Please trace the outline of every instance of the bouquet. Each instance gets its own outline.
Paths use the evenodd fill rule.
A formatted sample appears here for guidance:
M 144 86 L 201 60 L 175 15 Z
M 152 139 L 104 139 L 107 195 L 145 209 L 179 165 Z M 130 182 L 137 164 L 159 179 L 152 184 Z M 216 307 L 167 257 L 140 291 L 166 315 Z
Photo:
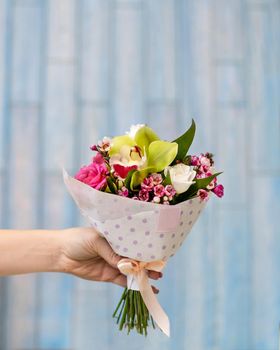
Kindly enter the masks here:
M 89 165 L 83 166 L 73 178 L 64 171 L 64 181 L 81 212 L 107 241 L 115 252 L 124 258 L 120 260 L 118 267 L 123 274 L 127 275 L 127 285 L 113 315 L 119 325 L 119 330 L 126 329 L 128 333 L 133 329 L 146 336 L 149 325 L 155 328 L 155 323 L 169 337 L 170 329 L 168 317 L 158 302 L 148 279 L 147 270 L 161 271 L 170 257 L 175 254 L 192 228 L 212 193 L 219 197 L 223 197 L 224 187 L 217 183 L 217 177 L 220 173 L 215 172 L 213 155 L 209 153 L 197 155 L 190 155 L 189 150 L 194 138 L 196 126 L 193 120 L 190 128 L 182 135 L 172 142 L 161 140 L 153 130 L 145 125 L 135 125 L 124 135 L 111 138 L 105 137 L 90 149 L 96 153 Z

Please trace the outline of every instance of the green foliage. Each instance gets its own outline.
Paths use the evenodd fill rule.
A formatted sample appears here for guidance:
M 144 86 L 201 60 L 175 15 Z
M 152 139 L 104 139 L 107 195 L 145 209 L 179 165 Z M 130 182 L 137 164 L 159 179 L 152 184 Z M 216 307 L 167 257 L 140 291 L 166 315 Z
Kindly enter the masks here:
M 175 160 L 178 160 L 183 161 L 183 160 L 187 154 L 192 143 L 195 135 L 196 127 L 194 120 L 192 118 L 192 123 L 190 127 L 185 133 L 175 140 L 172 142 L 176 142 L 178 145 L 178 152 Z
M 152 172 L 159 172 L 163 171 L 166 167 L 172 163 L 176 156 L 178 151 L 178 145 L 174 142 L 159 141 L 155 141 L 150 144 L 149 148 L 149 152 L 147 161 L 148 165 L 152 170 Z

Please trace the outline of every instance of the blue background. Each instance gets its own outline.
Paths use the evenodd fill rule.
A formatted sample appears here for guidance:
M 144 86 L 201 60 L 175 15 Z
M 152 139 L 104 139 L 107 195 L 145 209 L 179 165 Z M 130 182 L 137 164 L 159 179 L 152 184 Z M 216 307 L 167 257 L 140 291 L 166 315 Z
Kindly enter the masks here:
M 148 122 L 163 138 L 172 139 L 189 126 L 192 117 L 196 119 L 198 130 L 192 152 L 211 151 L 216 154 L 216 164 L 225 171 L 221 178 L 227 191 L 223 200 L 212 199 L 187 241 L 167 267 L 159 298 L 170 316 L 173 336 L 168 339 L 158 331 L 152 332 L 147 339 L 119 334 L 110 316 L 121 292 L 120 287 L 87 281 L 61 274 L 43 274 L 0 278 L 0 350 L 62 349 L 83 350 L 99 349 L 258 350 L 276 350 L 278 346 L 278 328 L 280 317 L 280 238 L 279 230 L 280 198 L 280 2 L 275 0 L 37 0 L 0 0 L 0 224 L 2 228 L 60 228 L 84 224 L 64 187 L 61 177 L 61 165 L 73 172 L 92 157 L 88 147 L 103 135 L 122 133 L 133 123 Z

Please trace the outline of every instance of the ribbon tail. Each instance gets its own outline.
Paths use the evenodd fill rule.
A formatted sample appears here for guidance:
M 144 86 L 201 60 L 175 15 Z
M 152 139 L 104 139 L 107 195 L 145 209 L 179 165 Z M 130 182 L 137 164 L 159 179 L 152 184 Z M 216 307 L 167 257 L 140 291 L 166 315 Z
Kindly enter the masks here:
M 138 280 L 140 292 L 143 299 L 148 310 L 160 329 L 169 337 L 170 335 L 170 324 L 169 319 L 167 315 L 159 303 L 148 280 L 147 272 L 145 270 L 141 270 L 138 274 Z

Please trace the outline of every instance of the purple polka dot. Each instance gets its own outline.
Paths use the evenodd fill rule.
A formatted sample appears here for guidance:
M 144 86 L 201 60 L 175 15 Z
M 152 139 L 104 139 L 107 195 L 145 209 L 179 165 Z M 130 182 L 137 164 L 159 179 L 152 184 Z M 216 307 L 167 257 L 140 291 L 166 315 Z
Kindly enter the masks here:
M 151 232 L 147 231 L 145 233 L 146 236 L 150 235 L 150 233 Z
M 143 223 L 147 223 L 147 219 L 145 217 L 142 221 Z
M 175 237 L 175 233 L 173 233 L 172 236 L 173 239 Z
M 121 241 L 124 239 L 122 238 L 124 237 L 120 236 L 117 238 Z
M 188 221 L 190 222 L 187 224 L 191 225 L 192 223 L 192 221 Z
M 162 249 L 165 250 L 166 248 L 165 244 L 164 246 L 163 244 Z
M 109 235 L 109 232 L 108 231 L 104 231 L 104 235 L 107 235 L 105 236 Z
M 151 259 L 155 259 L 155 256 L 153 255 L 150 256 Z
M 189 202 L 190 206 L 193 202 L 191 199 Z
M 175 254 L 171 254 L 170 257 L 173 257 L 174 255 Z
M 161 235 L 160 233 L 160 238 L 163 238 L 164 236 L 163 232 Z
M 180 236 L 183 237 L 184 235 L 183 231 Z
M 136 241 L 135 239 L 133 242 L 134 245 L 137 245 L 138 243 L 137 239 Z
M 137 256 L 140 257 L 143 255 L 141 253 L 137 253 Z
M 133 218 L 129 215 L 128 217 L 127 215 L 127 219 L 130 220 Z
M 180 222 L 180 226 L 183 226 L 183 222 Z
M 120 225 L 118 224 L 116 224 L 115 227 L 115 228 L 119 229 L 117 228 L 120 228 Z
M 127 248 L 123 248 L 123 251 L 126 252 L 129 250 Z
M 116 249 L 119 249 L 120 247 L 120 245 L 116 245 Z
M 157 210 L 154 212 L 157 214 L 160 212 Z
M 171 247 L 174 249 L 175 249 L 176 245 L 175 244 Z
M 199 215 L 201 212 L 201 210 L 199 210 L 198 213 Z
M 189 213 L 189 215 L 192 215 L 193 214 L 193 210 L 192 209 Z
M 131 232 L 135 232 L 135 228 L 131 228 L 130 231 Z
M 180 215 L 182 216 L 183 215 L 183 211 L 181 209 Z
M 148 243 L 148 247 L 151 248 L 154 246 L 150 243 L 149 245 Z
M 116 198 L 115 197 L 114 202 L 117 202 L 119 200 Z
M 181 248 L 183 242 L 181 242 L 180 245 Z

